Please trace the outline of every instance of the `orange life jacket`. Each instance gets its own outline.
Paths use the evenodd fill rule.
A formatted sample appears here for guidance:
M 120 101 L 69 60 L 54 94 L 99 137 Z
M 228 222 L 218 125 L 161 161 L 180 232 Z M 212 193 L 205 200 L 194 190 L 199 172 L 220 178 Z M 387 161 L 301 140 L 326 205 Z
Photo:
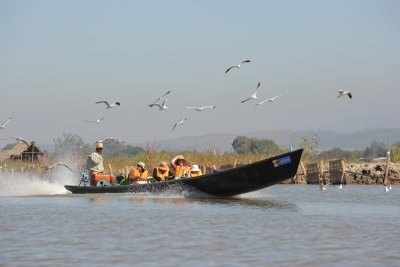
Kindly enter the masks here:
M 168 170 L 164 171 L 164 173 L 159 170 L 159 168 L 155 168 L 156 172 L 156 175 L 159 179 L 160 177 L 160 180 L 164 182 L 165 181 L 165 177 L 168 177 L 169 176 L 169 172 Z
M 175 169 L 175 177 L 180 177 L 184 176 L 184 174 L 188 175 L 190 171 L 190 167 L 188 166 L 183 166 L 183 169 L 182 166 L 178 165 L 177 165 Z
M 148 171 L 146 170 L 142 171 L 144 172 L 142 173 L 141 174 L 137 168 L 133 168 L 128 175 L 128 179 L 133 179 L 147 181 L 148 173 Z
M 190 173 L 190 177 L 202 176 L 200 175 L 202 175 L 202 171 L 200 170 L 201 171 L 191 172 Z

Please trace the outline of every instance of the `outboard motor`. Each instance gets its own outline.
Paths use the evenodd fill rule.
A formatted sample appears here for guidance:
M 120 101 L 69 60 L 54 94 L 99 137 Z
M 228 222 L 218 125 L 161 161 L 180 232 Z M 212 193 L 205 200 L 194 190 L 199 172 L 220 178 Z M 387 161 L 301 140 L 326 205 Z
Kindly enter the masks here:
M 82 171 L 82 177 L 80 182 L 79 185 L 80 186 L 83 181 L 83 186 L 87 186 L 88 185 L 90 181 L 89 180 L 89 172 L 87 171 Z

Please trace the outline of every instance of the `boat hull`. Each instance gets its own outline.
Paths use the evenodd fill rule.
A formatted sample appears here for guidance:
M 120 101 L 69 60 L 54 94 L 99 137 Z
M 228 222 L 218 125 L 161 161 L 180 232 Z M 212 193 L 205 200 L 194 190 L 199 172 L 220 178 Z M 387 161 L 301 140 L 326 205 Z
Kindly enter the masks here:
M 130 185 L 92 186 L 80 186 L 66 185 L 65 188 L 75 194 L 102 193 L 160 193 L 171 192 L 179 194 L 193 190 L 216 196 L 232 196 L 258 190 L 281 182 L 296 176 L 302 153 L 302 148 L 295 151 L 280 155 L 236 168 L 204 175 L 198 177 L 178 179 L 165 182 L 159 182 L 146 184 Z

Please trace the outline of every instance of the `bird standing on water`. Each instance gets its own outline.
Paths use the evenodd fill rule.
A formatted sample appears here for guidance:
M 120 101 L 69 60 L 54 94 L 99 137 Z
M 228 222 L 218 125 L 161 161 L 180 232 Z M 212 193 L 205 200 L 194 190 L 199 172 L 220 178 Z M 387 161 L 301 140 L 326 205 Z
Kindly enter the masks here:
M 240 68 L 243 63 L 249 63 L 252 61 L 248 60 L 244 60 L 239 64 L 230 66 L 230 67 L 224 72 L 227 73 L 233 68 Z

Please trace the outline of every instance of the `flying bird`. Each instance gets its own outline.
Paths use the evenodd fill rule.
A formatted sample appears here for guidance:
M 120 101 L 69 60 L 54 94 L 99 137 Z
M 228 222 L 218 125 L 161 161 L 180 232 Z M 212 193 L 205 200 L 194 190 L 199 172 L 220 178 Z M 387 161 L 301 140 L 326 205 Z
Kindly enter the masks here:
M 173 128 L 172 131 L 174 131 L 174 129 L 178 126 L 183 125 L 184 121 L 188 118 L 185 117 L 184 118 L 179 121 L 180 122 L 175 123 Z
M 30 145 L 26 140 L 20 137 L 11 137 L 11 139 L 14 139 L 19 142 L 23 142 L 28 148 Z
M 152 107 L 156 104 L 159 104 L 159 101 L 162 101 L 160 100 L 171 92 L 172 91 L 167 91 L 167 92 L 158 98 L 151 104 L 147 105 L 150 107 Z
M 213 109 L 217 107 L 215 106 L 203 106 L 199 107 L 186 107 L 186 109 L 192 109 L 196 111 L 203 111 L 205 109 Z
M 120 102 L 116 101 L 112 102 L 108 101 L 99 101 L 94 104 L 104 103 L 106 105 L 107 109 L 109 109 L 113 108 L 117 106 L 120 106 Z
M 243 103 L 250 100 L 258 98 L 257 97 L 257 95 L 260 88 L 260 83 L 259 81 L 256 89 L 256 90 L 251 97 L 248 98 L 240 102 Z
M 73 169 L 66 164 L 62 162 L 58 162 L 54 164 L 48 167 L 47 166 L 47 170 L 51 169 L 57 166 L 63 166 L 70 170 L 72 173 L 73 171 Z
M 229 72 L 232 68 L 240 68 L 243 63 L 249 63 L 252 61 L 248 60 L 245 60 L 243 61 L 239 64 L 230 66 L 225 72 L 225 73 Z
M 0 130 L 5 128 L 6 124 L 13 118 L 10 117 L 6 120 L 8 121 L 6 121 L 1 125 L 0 126 Z
M 124 141 L 117 139 L 113 137 L 106 137 L 102 139 L 101 139 L 95 142 L 100 143 L 102 143 L 108 140 L 113 140 L 117 141 L 121 143 L 125 142 Z
M 94 122 L 98 124 L 102 123 L 100 122 L 106 118 L 104 117 L 101 118 L 96 120 L 85 120 L 88 122 Z
M 276 98 L 280 97 L 283 95 L 278 95 L 271 98 L 267 99 L 266 99 L 256 104 L 257 106 L 260 105 L 264 104 L 266 102 L 274 102 Z
M 155 106 L 159 108 L 159 111 L 166 110 L 170 108 L 166 106 L 167 99 L 166 98 L 162 104 L 158 103 L 155 103 L 151 104 L 151 107 Z
M 352 98 L 352 94 L 351 91 L 340 90 L 338 91 L 339 95 L 337 96 L 338 98 L 346 95 L 351 99 Z
M 320 182 L 319 187 L 320 191 L 326 191 L 327 189 L 327 187 L 330 183 L 325 184 L 321 183 Z

